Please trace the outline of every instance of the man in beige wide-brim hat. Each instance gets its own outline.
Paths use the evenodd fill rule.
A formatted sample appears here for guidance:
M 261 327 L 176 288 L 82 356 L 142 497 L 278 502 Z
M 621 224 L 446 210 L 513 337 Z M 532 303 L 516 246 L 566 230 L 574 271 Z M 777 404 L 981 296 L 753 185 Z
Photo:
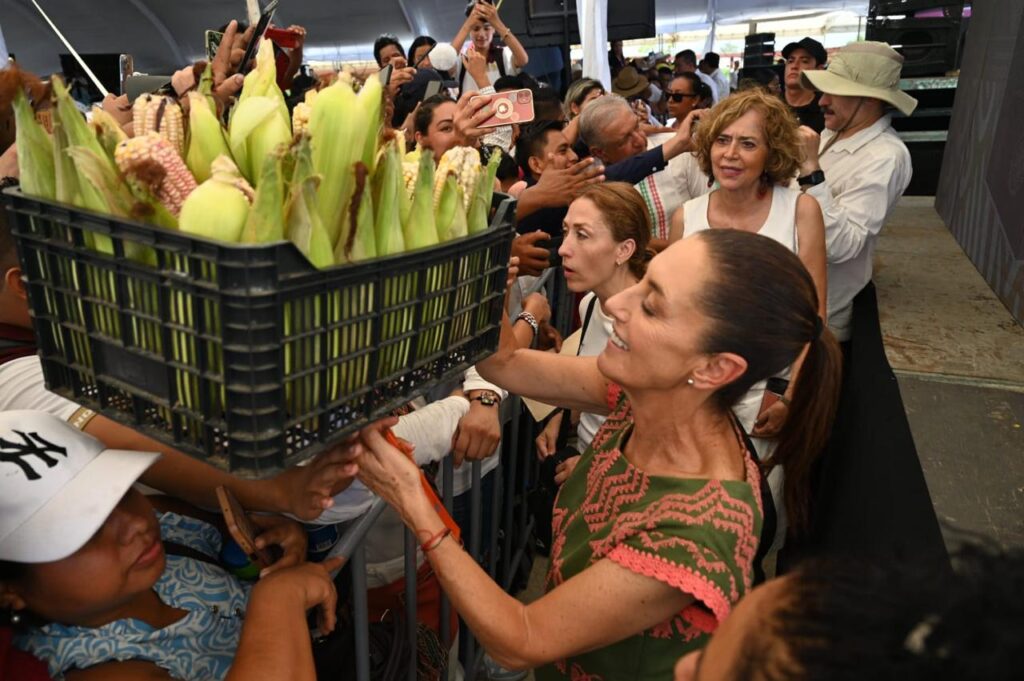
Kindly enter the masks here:
M 810 128 L 801 127 L 805 156 L 798 181 L 802 189 L 819 201 L 824 216 L 828 265 L 828 324 L 841 342 L 851 337 L 852 300 L 871 281 L 873 250 L 882 226 L 910 182 L 912 171 L 910 154 L 891 124 L 892 108 L 909 117 L 918 102 L 898 88 L 903 57 L 886 43 L 865 41 L 848 44 L 833 55 L 826 70 L 806 70 L 801 73 L 804 86 L 822 93 L 819 102 L 825 119 L 825 129 L 820 136 Z

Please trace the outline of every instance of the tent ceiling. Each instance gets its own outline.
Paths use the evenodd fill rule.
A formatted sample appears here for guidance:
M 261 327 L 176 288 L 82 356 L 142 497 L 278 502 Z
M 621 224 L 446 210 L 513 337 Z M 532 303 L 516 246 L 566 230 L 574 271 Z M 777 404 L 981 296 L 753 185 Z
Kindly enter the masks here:
M 231 17 L 245 15 L 243 0 L 176 0 L 172 2 L 152 0 L 36 0 L 81 53 L 127 52 L 134 55 L 137 70 L 160 73 L 203 53 L 204 31 L 224 24 Z M 443 38 L 451 37 L 462 20 L 463 0 L 282 0 L 276 23 L 306 25 L 311 46 L 338 47 L 343 55 L 369 57 L 367 46 L 381 32 L 393 32 L 406 41 L 420 32 Z M 712 5 L 720 21 L 734 21 L 781 11 L 817 8 L 864 10 L 867 0 L 657 0 L 657 18 L 660 31 L 669 31 L 704 22 Z M 28 0 L 0 0 L 0 24 L 9 49 L 27 69 L 43 73 L 60 70 L 57 54 L 66 51 Z

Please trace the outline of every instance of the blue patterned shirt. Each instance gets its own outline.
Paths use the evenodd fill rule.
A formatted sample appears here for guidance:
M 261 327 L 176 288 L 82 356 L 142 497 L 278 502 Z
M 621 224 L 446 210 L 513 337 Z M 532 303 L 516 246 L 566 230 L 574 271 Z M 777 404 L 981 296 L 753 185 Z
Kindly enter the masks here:
M 168 671 L 174 678 L 189 681 L 221 680 L 226 676 L 238 645 L 250 588 L 220 567 L 183 556 L 168 555 L 166 568 L 153 589 L 166 604 L 186 611 L 186 615 L 176 622 L 161 629 L 155 629 L 144 622 L 133 619 L 119 620 L 97 628 L 51 624 L 16 639 L 16 645 L 48 663 L 51 676 L 59 680 L 67 670 L 88 668 L 109 661 L 147 660 Z M 204 522 L 172 513 L 163 513 L 159 519 L 162 539 L 184 545 L 211 557 L 215 561 L 221 549 L 222 538 L 215 528 Z

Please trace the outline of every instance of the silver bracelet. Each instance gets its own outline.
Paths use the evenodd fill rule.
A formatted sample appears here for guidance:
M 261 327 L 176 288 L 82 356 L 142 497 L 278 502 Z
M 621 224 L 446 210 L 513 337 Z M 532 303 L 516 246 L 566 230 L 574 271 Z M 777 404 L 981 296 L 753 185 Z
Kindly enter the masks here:
M 516 321 L 522 320 L 528 323 L 532 330 L 535 338 L 539 332 L 539 326 L 535 316 L 528 312 L 524 311 L 517 314 Z

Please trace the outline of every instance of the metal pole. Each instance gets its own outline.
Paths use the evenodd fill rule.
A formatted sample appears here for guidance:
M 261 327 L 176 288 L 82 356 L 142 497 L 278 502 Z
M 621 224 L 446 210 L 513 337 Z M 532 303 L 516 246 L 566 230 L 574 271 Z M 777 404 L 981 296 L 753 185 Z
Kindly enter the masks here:
M 356 681 L 370 681 L 370 669 L 368 623 L 367 586 L 365 549 L 361 541 L 355 548 L 352 554 L 351 560 L 353 595 L 353 608 L 356 668 Z
M 417 598 L 417 544 L 416 537 L 407 527 L 405 531 L 405 606 L 406 630 L 409 641 L 409 666 L 408 677 L 409 681 L 416 681 L 417 677 L 418 647 Z

